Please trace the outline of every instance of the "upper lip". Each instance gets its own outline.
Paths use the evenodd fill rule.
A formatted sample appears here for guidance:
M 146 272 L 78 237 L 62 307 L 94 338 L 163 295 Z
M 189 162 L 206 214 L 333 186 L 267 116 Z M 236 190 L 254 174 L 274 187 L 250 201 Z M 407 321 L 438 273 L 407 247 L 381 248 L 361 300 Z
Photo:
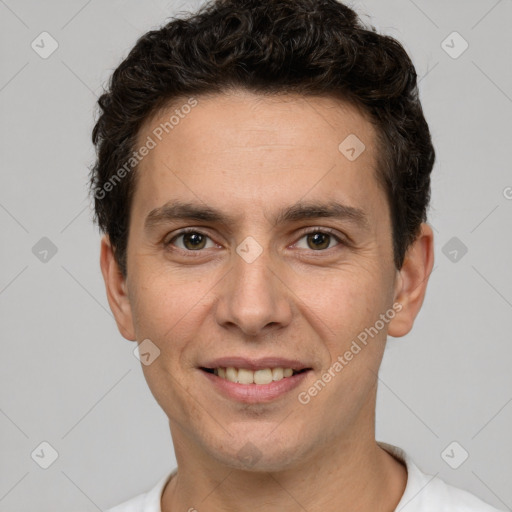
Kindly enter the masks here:
M 199 366 L 202 368 L 206 368 L 213 369 L 221 367 L 224 368 L 230 367 L 248 369 L 254 371 L 269 368 L 290 368 L 297 371 L 309 368 L 311 367 L 307 364 L 295 359 L 290 359 L 278 357 L 268 357 L 256 359 L 241 357 L 223 357 L 207 361 Z

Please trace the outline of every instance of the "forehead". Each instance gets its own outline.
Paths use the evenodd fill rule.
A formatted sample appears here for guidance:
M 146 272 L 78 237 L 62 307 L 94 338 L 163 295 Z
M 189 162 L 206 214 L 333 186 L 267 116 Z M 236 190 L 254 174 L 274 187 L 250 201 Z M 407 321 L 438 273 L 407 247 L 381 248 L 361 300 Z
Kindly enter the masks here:
M 305 96 L 297 94 L 281 94 L 263 95 L 243 90 L 235 90 L 228 92 L 196 96 L 192 99 L 188 97 L 176 98 L 166 107 L 160 109 L 147 119 L 140 130 L 138 139 L 141 144 L 149 133 L 160 143 L 165 139 L 170 143 L 186 140 L 188 146 L 193 147 L 195 142 L 199 150 L 225 142 L 228 135 L 232 143 L 230 149 L 236 147 L 235 142 L 247 148 L 263 144 L 270 145 L 288 144 L 306 149 L 310 146 L 317 146 L 320 140 L 324 146 L 332 145 L 336 148 L 343 138 L 351 134 L 356 135 L 365 140 L 367 148 L 371 154 L 375 139 L 375 134 L 372 122 L 364 110 L 344 100 L 322 96 Z
M 376 208 L 375 196 L 380 190 L 375 175 L 375 166 L 378 156 L 375 129 L 366 115 L 353 105 L 334 98 L 293 95 L 265 96 L 243 91 L 194 97 L 195 106 L 188 98 L 175 99 L 170 105 L 147 120 L 139 132 L 138 142 L 140 146 L 150 138 L 155 145 L 139 164 L 137 171 L 137 183 L 134 202 L 143 214 L 173 199 L 202 202 L 215 207 L 230 206 L 244 210 L 249 203 L 265 211 L 271 209 L 273 204 L 281 208 L 303 199 L 316 199 L 328 195 L 327 199 L 362 205 L 372 199 Z

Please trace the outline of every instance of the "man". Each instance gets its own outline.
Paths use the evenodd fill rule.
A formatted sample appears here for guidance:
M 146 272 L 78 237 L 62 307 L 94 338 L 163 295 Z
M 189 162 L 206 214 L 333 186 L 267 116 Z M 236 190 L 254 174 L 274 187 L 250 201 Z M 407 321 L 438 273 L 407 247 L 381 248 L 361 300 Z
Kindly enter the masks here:
M 417 94 L 416 72 L 400 43 L 364 27 L 351 9 L 333 0 L 217 0 L 194 14 L 143 35 L 113 75 L 107 92 L 98 100 L 102 111 L 92 134 L 98 157 L 91 176 L 97 219 L 102 230 L 101 263 L 109 303 L 122 336 L 139 343 L 143 371 L 152 394 L 168 416 L 178 467 L 148 492 L 110 510 L 120 512 L 263 510 L 268 511 L 491 511 L 495 509 L 468 493 L 424 474 L 400 448 L 375 441 L 375 410 L 378 372 L 388 335 L 399 337 L 409 333 L 422 304 L 433 265 L 433 232 L 425 220 L 435 153 Z

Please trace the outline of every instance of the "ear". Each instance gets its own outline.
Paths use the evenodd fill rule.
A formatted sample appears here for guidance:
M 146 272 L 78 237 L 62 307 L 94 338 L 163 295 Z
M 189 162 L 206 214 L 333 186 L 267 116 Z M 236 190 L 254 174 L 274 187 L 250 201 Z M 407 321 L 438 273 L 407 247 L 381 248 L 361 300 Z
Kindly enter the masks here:
M 123 276 L 115 259 L 113 250 L 108 236 L 104 235 L 101 242 L 100 265 L 106 288 L 106 292 L 111 311 L 113 312 L 118 328 L 122 336 L 128 340 L 132 341 L 136 340 L 131 308 L 127 291 L 127 285 L 126 280 Z
M 434 264 L 434 249 L 432 228 L 427 223 L 422 223 L 420 234 L 407 251 L 402 267 L 398 272 L 395 289 L 394 303 L 400 304 L 401 308 L 389 323 L 388 328 L 388 334 L 394 337 L 400 337 L 405 335 L 412 329 L 414 321 L 423 303 L 429 278 Z

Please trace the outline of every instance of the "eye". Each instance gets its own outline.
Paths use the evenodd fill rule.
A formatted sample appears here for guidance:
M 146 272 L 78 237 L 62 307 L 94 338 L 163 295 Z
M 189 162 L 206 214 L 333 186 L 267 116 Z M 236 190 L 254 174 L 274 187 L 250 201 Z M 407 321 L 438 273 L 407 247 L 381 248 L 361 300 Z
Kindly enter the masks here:
M 174 246 L 183 251 L 192 252 L 199 252 L 203 249 L 211 248 L 216 246 L 209 236 L 202 232 L 192 228 L 183 230 L 168 240 L 164 242 L 164 247 Z M 335 235 L 333 231 L 325 228 L 320 229 L 315 228 L 304 234 L 294 246 L 303 249 L 307 249 L 315 251 L 322 251 L 344 243 L 341 238 Z M 305 238 L 305 244 L 300 242 Z
M 176 245 L 180 249 L 187 251 L 198 251 L 205 248 L 214 247 L 215 245 L 207 235 L 199 231 L 190 229 L 191 230 L 185 230 L 179 233 L 164 243 L 165 247 L 172 245 Z M 174 244 L 175 241 L 180 240 L 178 239 L 182 239 L 182 245 Z M 207 246 L 207 240 L 210 240 L 210 246 Z
M 315 251 L 319 251 L 331 248 L 332 247 L 331 242 L 336 242 L 334 246 L 342 244 L 342 240 L 338 237 L 330 230 L 325 230 L 315 229 L 306 233 L 302 236 L 300 240 L 306 239 L 306 247 L 300 247 L 300 242 L 297 242 L 295 245 L 300 248 L 310 249 Z

